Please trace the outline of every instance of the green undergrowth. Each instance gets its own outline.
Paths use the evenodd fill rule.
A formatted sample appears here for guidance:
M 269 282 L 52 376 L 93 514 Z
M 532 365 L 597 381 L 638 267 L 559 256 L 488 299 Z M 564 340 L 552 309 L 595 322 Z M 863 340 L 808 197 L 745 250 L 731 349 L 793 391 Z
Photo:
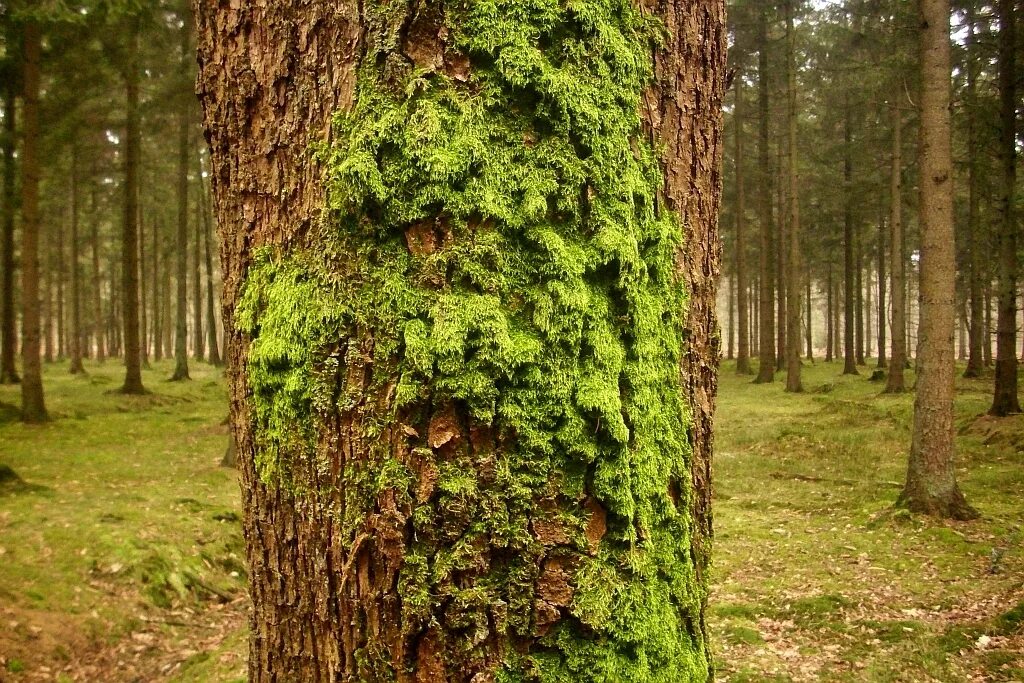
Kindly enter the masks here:
M 530 638 L 536 630 L 534 583 L 549 551 L 572 561 L 574 596 L 540 644 L 507 660 L 502 681 L 680 681 L 707 671 L 706 647 L 696 626 L 704 593 L 691 562 L 685 402 L 677 379 L 686 296 L 673 272 L 682 232 L 676 216 L 658 205 L 662 182 L 656 151 L 642 132 L 639 109 L 662 29 L 626 0 L 475 0 L 446 8 L 447 16 L 418 15 L 410 31 L 455 27 L 434 54 L 400 55 L 405 4 L 368 7 L 370 27 L 353 110 L 337 114 L 333 145 L 317 151 L 329 170 L 329 220 L 307 243 L 285 252 L 262 249 L 250 270 L 236 320 L 249 337 L 248 372 L 259 471 L 264 481 L 305 493 L 313 472 L 329 482 L 333 455 L 320 445 L 334 415 L 357 414 L 365 437 L 382 445 L 367 463 L 346 463 L 340 482 L 346 502 L 336 511 L 343 533 L 353 539 L 381 490 L 393 490 L 414 512 L 401 582 L 404 631 L 419 633 L 448 605 L 446 619 L 476 636 L 494 626 L 500 639 Z M 428 443 L 432 420 L 448 410 L 487 432 L 486 443 Z M 586 499 L 607 513 L 607 532 L 597 550 L 584 537 Z M 567 529 L 558 549 L 547 551 L 530 528 L 531 519 L 549 517 Z M 425 500 L 418 499 L 413 457 L 435 462 L 437 481 Z M 409 435 L 411 455 L 396 460 L 383 435 L 401 428 Z M 360 410 L 366 395 L 385 396 L 382 409 Z M 481 547 L 495 559 L 479 573 Z M 477 656 L 452 646 L 453 660 Z
M 715 500 L 716 540 L 709 614 L 720 680 L 920 681 L 1019 680 L 1021 670 L 1019 612 L 1024 593 L 1024 506 L 1018 493 L 1024 489 L 1024 470 L 1014 442 L 1024 431 L 1014 417 L 995 426 L 984 415 L 991 401 L 991 380 L 957 380 L 957 476 L 968 500 L 982 512 L 982 520 L 951 524 L 892 509 L 904 481 L 914 394 L 883 395 L 864 368 L 860 377 L 841 376 L 842 364 L 804 365 L 805 395 L 785 394 L 783 383 L 753 385 L 750 377 L 737 377 L 733 363 L 723 364 L 716 432 Z M 827 384 L 830 392 L 813 391 Z

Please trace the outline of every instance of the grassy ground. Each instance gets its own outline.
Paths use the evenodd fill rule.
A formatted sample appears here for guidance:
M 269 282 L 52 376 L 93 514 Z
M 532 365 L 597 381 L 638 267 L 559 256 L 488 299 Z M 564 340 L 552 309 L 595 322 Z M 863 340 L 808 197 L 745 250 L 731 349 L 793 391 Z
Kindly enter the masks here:
M 960 475 L 964 491 L 984 516 L 977 522 L 947 524 L 891 511 L 903 477 L 913 396 L 881 396 L 879 387 L 862 377 L 840 377 L 840 366 L 819 363 L 805 370 L 805 395 L 785 395 L 780 384 L 756 386 L 723 367 L 716 459 L 716 550 L 711 622 L 722 681 L 1024 681 L 1024 530 L 1024 417 L 1001 421 L 979 418 L 989 403 L 989 382 L 960 382 L 958 404 Z M 122 376 L 119 364 L 88 365 L 88 377 L 68 377 L 64 365 L 47 367 L 48 404 L 56 421 L 40 428 L 16 422 L 17 387 L 0 387 L 0 463 L 13 467 L 26 483 L 0 485 L 0 681 L 83 680 L 235 681 L 244 679 L 245 640 L 242 555 L 235 474 L 217 466 L 225 445 L 223 384 L 213 367 L 193 366 L 193 382 L 169 384 L 170 365 L 164 364 L 144 376 L 152 395 L 134 399 L 112 393 Z

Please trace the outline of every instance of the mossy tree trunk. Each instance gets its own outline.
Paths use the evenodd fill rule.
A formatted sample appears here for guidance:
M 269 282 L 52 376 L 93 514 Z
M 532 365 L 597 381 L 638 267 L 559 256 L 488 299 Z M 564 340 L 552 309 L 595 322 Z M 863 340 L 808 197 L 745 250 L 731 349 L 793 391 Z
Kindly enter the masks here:
M 242 477 L 252 600 L 251 681 L 710 680 L 711 674 L 705 615 L 710 539 L 710 462 L 719 342 L 714 314 L 725 40 L 723 3 L 664 0 L 638 8 L 629 2 L 534 5 L 478 0 L 460 4 L 196 3 L 202 96 L 221 241 L 233 429 Z
M 950 5 L 949 0 L 919 0 L 919 33 L 921 78 L 919 148 L 919 176 L 921 240 L 920 283 L 920 318 L 917 362 L 919 367 L 914 407 L 913 432 L 906 483 L 897 503 L 917 512 L 959 519 L 972 519 L 978 515 L 967 503 L 958 486 L 954 465 L 954 436 L 953 413 L 955 363 L 954 357 L 955 273 L 950 112 Z

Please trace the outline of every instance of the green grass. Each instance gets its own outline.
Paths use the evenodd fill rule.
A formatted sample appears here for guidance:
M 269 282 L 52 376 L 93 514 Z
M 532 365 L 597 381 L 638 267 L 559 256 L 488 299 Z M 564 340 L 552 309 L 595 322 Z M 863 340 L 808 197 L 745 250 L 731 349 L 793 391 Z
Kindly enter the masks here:
M 957 381 L 958 474 L 966 495 L 984 516 L 972 523 L 947 523 L 892 510 L 905 473 L 913 395 L 885 396 L 865 377 L 840 377 L 841 365 L 805 366 L 805 395 L 785 394 L 781 383 L 757 386 L 723 366 L 716 439 L 715 519 L 716 541 L 709 615 L 720 681 L 1024 681 L 1024 456 L 1024 416 L 997 421 L 981 417 L 990 402 L 990 381 Z M 69 377 L 63 364 L 48 366 L 45 380 L 53 423 L 33 428 L 16 422 L 17 387 L 0 387 L 0 464 L 11 466 L 22 481 L 0 483 L 0 678 L 18 682 L 49 667 L 58 681 L 85 661 L 114 668 L 122 658 L 179 683 L 244 681 L 246 638 L 243 602 L 223 605 L 212 591 L 242 596 L 244 579 L 236 475 L 217 466 L 226 443 L 224 385 L 216 369 L 193 365 L 193 382 L 170 384 L 167 362 L 144 376 L 152 395 L 134 399 L 110 392 L 120 384 L 122 368 L 115 362 L 88 365 L 88 377 Z
M 711 621 L 720 680 L 957 681 L 984 674 L 987 680 L 1013 680 L 1023 665 L 1020 653 L 1024 637 L 1012 610 L 1024 597 L 1024 537 L 1021 526 L 1024 515 L 1024 466 L 1017 444 L 1024 433 L 1024 418 L 1015 417 L 994 425 L 982 415 L 990 403 L 990 380 L 957 380 L 958 475 L 965 494 L 984 516 L 972 523 L 944 523 L 892 509 L 904 478 L 914 395 L 881 396 L 880 385 L 868 382 L 866 368 L 859 377 L 841 377 L 842 365 L 818 363 L 804 367 L 804 395 L 785 394 L 782 382 L 754 386 L 728 362 L 722 368 L 716 439 L 715 546 Z M 978 638 L 987 634 L 995 639 L 983 649 L 977 646 Z M 1001 554 L 993 574 L 993 548 Z

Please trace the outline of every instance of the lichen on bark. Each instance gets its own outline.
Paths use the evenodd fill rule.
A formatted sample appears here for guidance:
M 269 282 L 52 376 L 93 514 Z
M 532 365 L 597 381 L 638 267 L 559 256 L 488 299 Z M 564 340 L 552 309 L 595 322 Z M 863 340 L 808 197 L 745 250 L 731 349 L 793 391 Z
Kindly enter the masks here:
M 686 295 L 674 269 L 682 233 L 678 218 L 659 204 L 662 179 L 656 151 L 641 126 L 640 107 L 662 28 L 627 0 L 469 0 L 438 7 L 381 4 L 367 10 L 369 26 L 353 110 L 338 113 L 332 142 L 314 151 L 328 168 L 328 220 L 298 248 L 260 251 L 250 267 L 235 323 L 250 339 L 246 368 L 258 472 L 265 483 L 302 489 L 291 474 L 297 467 L 337 494 L 317 497 L 336 506 L 334 517 L 354 556 L 371 541 L 381 553 L 400 552 L 398 577 L 404 663 L 368 644 L 360 661 L 364 678 L 400 676 L 412 657 L 439 673 L 488 665 L 499 681 L 681 681 L 707 678 L 709 652 L 697 622 L 706 587 L 696 576 L 691 554 L 688 419 L 679 373 Z M 356 425 L 370 448 L 354 461 L 337 439 L 338 424 Z

